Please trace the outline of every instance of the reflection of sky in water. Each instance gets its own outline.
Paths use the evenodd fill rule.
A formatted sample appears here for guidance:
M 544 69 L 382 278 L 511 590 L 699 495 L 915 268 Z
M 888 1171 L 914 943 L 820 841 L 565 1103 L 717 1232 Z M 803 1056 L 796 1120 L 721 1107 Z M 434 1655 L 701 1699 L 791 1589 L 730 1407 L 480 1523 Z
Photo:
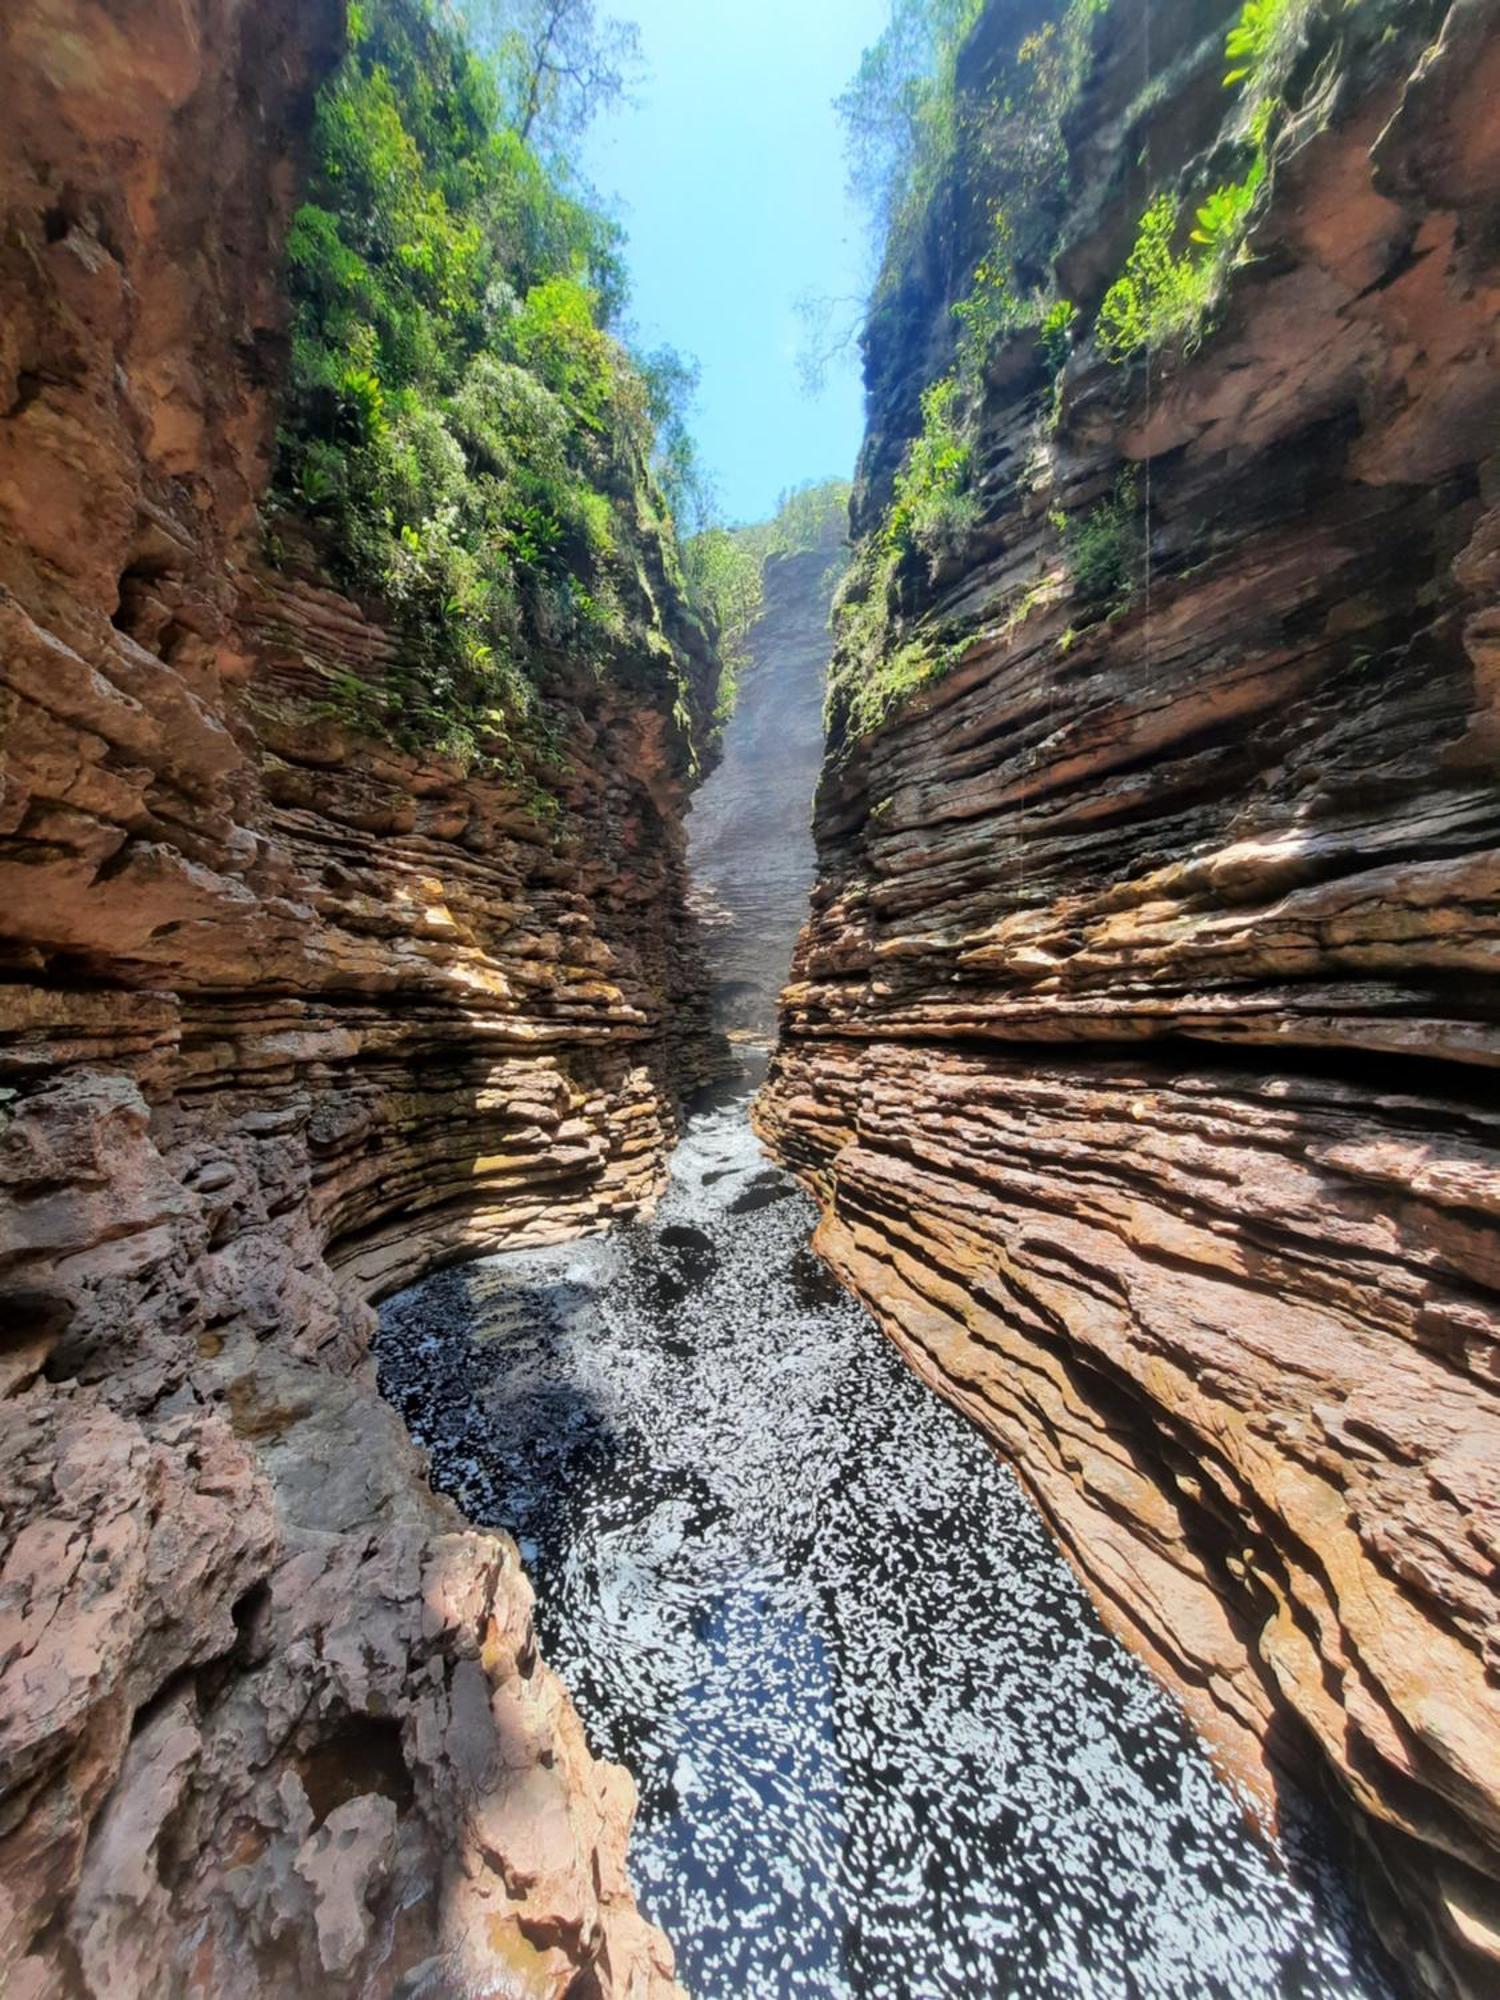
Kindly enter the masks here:
M 441 1273 L 387 1305 L 379 1349 L 382 1384 L 433 1456 L 434 1478 L 475 1519 L 514 1531 L 536 1586 L 542 1644 L 574 1693 L 596 1749 L 631 1766 L 642 1793 L 632 1861 L 644 1908 L 669 1931 L 696 2000 L 1011 1995 L 1053 2000 L 1383 2000 L 1388 1991 L 1310 1827 L 1287 1874 L 1262 1851 L 1151 1678 L 1108 1639 L 1013 1479 L 969 1426 L 920 1384 L 805 1249 L 811 1205 L 760 1159 L 739 1101 L 699 1115 L 676 1160 L 673 1186 L 654 1222 L 609 1237 Z

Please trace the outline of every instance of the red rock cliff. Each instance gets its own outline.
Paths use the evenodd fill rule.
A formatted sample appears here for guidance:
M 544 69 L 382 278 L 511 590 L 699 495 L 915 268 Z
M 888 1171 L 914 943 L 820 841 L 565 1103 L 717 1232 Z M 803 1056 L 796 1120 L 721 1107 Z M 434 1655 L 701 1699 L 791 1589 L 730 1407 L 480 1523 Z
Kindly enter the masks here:
M 566 1694 L 538 1657 L 515 1550 L 432 1498 L 405 1433 L 372 1386 L 369 1301 L 439 1260 L 583 1227 L 651 1200 L 673 1127 L 675 1092 L 700 1062 L 704 983 L 683 904 L 682 817 L 692 748 L 669 702 L 579 677 L 560 694 L 575 779 L 550 818 L 509 787 L 350 737 L 318 698 L 338 671 L 378 676 L 394 645 L 374 613 L 256 557 L 282 343 L 279 261 L 314 90 L 336 55 L 342 10 L 329 0 L 22 0 L 0 22 L 8 117 L 0 137 L 0 950 L 0 1397 L 0 1981 L 8 1995 L 268 1992 L 650 1994 L 674 1992 L 669 1948 L 637 1915 L 623 1867 L 631 1781 L 591 1758 Z M 659 577 L 663 620 L 709 714 L 714 664 Z
M 1270 184 L 1217 324 L 1191 349 L 1112 369 L 1087 334 L 1152 188 L 1222 179 L 1226 5 L 1157 4 L 1151 67 L 1140 5 L 1113 5 L 1096 24 L 1087 78 L 1069 114 L 1056 284 L 1081 310 L 1059 400 L 1034 330 L 1000 344 L 982 395 L 972 529 L 913 589 L 951 664 L 865 735 L 839 716 L 817 810 L 820 879 L 798 951 L 761 1127 L 824 1202 L 818 1245 L 922 1373 L 977 1420 L 1015 1464 L 1111 1623 L 1175 1687 L 1228 1768 L 1266 1800 L 1286 1773 L 1326 1783 L 1358 1835 L 1377 1918 L 1426 1991 L 1480 1996 L 1500 1979 L 1500 1396 L 1500 1160 L 1496 671 L 1500 671 L 1500 21 L 1492 4 L 1322 11 L 1273 140 Z M 868 336 L 872 410 L 861 527 L 873 537 L 921 388 L 952 350 L 949 306 L 975 253 L 961 207 L 938 216 Z M 1084 601 L 1075 528 L 1124 490 L 1148 558 L 1107 618 Z M 960 83 L 982 92 L 987 61 L 1056 9 L 992 4 L 964 55 Z

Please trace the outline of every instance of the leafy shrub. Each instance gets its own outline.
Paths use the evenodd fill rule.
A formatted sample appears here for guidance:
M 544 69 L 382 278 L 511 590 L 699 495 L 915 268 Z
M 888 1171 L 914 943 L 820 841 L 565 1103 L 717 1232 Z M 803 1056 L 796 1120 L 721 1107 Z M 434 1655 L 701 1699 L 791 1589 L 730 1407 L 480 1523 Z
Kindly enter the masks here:
M 1110 360 L 1120 363 L 1141 350 L 1156 350 L 1176 339 L 1186 344 L 1197 337 L 1241 248 L 1253 206 L 1265 175 L 1265 157 L 1258 152 L 1244 181 L 1217 187 L 1197 209 L 1190 242 L 1201 247 L 1199 251 L 1174 249 L 1180 228 L 1178 201 L 1169 193 L 1160 194 L 1143 213 L 1135 241 L 1123 271 L 1102 300 L 1097 326 L 1100 348 Z
M 978 517 L 978 500 L 972 489 L 973 453 L 966 389 L 955 373 L 932 383 L 922 395 L 922 428 L 909 446 L 883 521 L 860 545 L 834 603 L 836 648 L 828 685 L 828 719 L 834 740 L 872 730 L 917 688 L 944 671 L 952 656 L 927 635 L 901 637 L 901 583 L 914 557 L 924 557 L 931 572 L 946 554 L 959 551 Z
M 1044 315 L 1038 328 L 1038 344 L 1049 367 L 1055 372 L 1063 367 L 1070 351 L 1072 331 L 1079 316 L 1078 309 L 1070 300 L 1064 298 L 1056 301 Z
M 1258 160 L 1245 182 L 1225 185 L 1213 191 L 1205 203 L 1195 210 L 1196 226 L 1191 233 L 1192 242 L 1205 246 L 1217 256 L 1231 256 L 1237 248 L 1245 227 L 1248 214 L 1263 175 L 1263 166 Z
M 1217 187 L 1196 210 L 1190 241 L 1199 251 L 1175 250 L 1179 229 L 1179 207 L 1169 194 L 1161 194 L 1145 212 L 1126 267 L 1103 301 L 1098 323 L 1100 346 L 1115 362 L 1175 339 L 1196 339 L 1242 250 L 1257 200 L 1270 172 L 1270 140 L 1280 101 L 1309 25 L 1317 15 L 1347 12 L 1363 4 L 1363 0 L 1246 0 L 1227 34 L 1225 88 L 1241 90 L 1245 101 L 1236 129 L 1251 153 L 1243 179 Z
M 1246 0 L 1242 12 L 1226 38 L 1225 55 L 1231 66 L 1224 79 L 1226 88 L 1254 81 L 1258 72 L 1268 63 L 1278 46 L 1300 22 L 1299 18 L 1308 11 L 1309 0 Z
M 309 197 L 294 219 L 287 251 L 293 314 L 290 382 L 279 439 L 275 500 L 310 523 L 326 566 L 343 586 L 379 597 L 394 615 L 403 639 L 400 668 L 382 693 L 390 733 L 472 755 L 482 743 L 545 733 L 539 702 L 548 656 L 566 651 L 605 669 L 623 646 L 657 663 L 675 684 L 684 670 L 660 633 L 652 592 L 642 580 L 643 538 L 658 540 L 657 564 L 674 574 L 669 509 L 648 474 L 656 433 L 649 387 L 608 325 L 624 294 L 616 230 L 572 199 L 502 118 L 499 86 L 437 0 L 366 0 L 351 12 L 349 53 L 318 99 Z
M 1136 571 L 1142 557 L 1142 533 L 1134 471 L 1127 469 L 1120 473 L 1113 494 L 1079 518 L 1053 514 L 1053 521 L 1062 533 L 1068 570 L 1075 595 L 1087 605 L 1112 606 L 1128 600 L 1133 591 Z
M 973 447 L 965 425 L 965 391 L 956 376 L 949 375 L 928 386 L 921 398 L 922 428 L 908 449 L 906 460 L 896 479 L 892 504 L 882 533 L 888 549 L 900 554 L 918 548 L 934 560 L 959 546 L 977 516 L 977 502 L 971 491 Z
M 1177 254 L 1173 247 L 1178 230 L 1178 203 L 1170 193 L 1157 196 L 1144 213 L 1122 274 L 1105 295 L 1098 318 L 1098 335 L 1101 348 L 1111 360 L 1122 361 L 1140 349 L 1158 347 L 1177 334 L 1185 337 L 1195 331 L 1208 300 L 1207 265 L 1199 267 L 1191 257 Z

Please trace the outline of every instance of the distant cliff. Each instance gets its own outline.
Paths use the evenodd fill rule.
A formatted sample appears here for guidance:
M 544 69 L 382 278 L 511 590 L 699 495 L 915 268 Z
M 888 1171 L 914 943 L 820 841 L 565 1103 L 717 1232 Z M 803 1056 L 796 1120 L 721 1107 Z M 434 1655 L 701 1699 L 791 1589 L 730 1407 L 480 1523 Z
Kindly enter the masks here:
M 955 161 L 889 259 L 866 337 L 871 420 L 833 669 L 833 729 L 816 812 L 819 873 L 759 1124 L 824 1203 L 818 1244 L 920 1371 L 985 1427 L 1018 1468 L 1114 1628 L 1173 1685 L 1228 1769 L 1269 1807 L 1286 1774 L 1326 1784 L 1356 1834 L 1376 1918 L 1425 1991 L 1480 1999 L 1500 1981 L 1500 1232 L 1497 687 L 1500 664 L 1500 20 L 1492 4 L 993 4 L 956 56 Z
M 724 735 L 722 761 L 695 795 L 688 821 L 689 855 L 696 899 L 704 917 L 706 955 L 712 977 L 713 1020 L 718 1028 L 770 1036 L 775 1030 L 778 1000 L 815 872 L 810 806 L 822 758 L 825 672 L 830 648 L 829 612 L 840 565 L 842 527 L 832 523 L 814 549 L 769 557 L 764 570 L 764 610 L 749 636 L 750 660 L 741 675 L 737 703 Z

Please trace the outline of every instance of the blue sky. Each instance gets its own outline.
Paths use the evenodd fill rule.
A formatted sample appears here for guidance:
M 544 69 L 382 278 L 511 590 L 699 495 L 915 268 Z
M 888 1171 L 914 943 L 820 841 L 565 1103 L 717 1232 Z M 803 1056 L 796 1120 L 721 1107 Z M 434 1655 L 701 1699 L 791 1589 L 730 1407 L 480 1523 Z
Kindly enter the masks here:
M 796 362 L 802 331 L 794 306 L 805 291 L 833 297 L 859 294 L 867 262 L 862 219 L 846 199 L 841 129 L 832 105 L 888 16 L 888 0 L 609 0 L 600 10 L 638 22 L 648 71 L 634 103 L 603 118 L 588 138 L 583 169 L 618 210 L 628 232 L 634 318 L 645 346 L 666 341 L 699 360 L 703 375 L 693 427 L 727 519 L 765 519 L 783 488 L 810 478 L 851 475 L 863 426 L 856 357 L 835 365 L 816 400 L 803 394 Z

